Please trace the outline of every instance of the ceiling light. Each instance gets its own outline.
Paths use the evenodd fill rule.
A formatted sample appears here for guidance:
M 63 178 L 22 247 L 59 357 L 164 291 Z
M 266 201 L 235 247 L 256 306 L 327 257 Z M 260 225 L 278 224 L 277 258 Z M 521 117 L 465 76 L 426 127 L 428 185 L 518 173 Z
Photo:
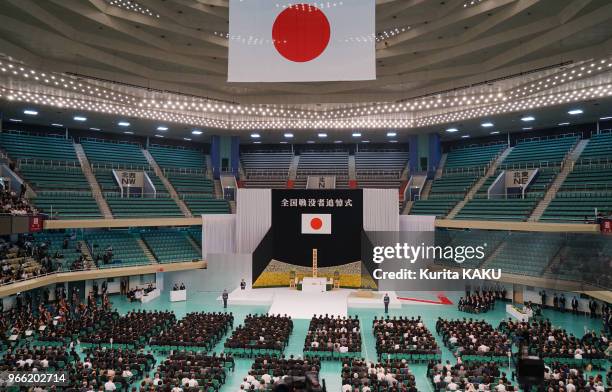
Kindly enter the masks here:
M 164 135 L 156 134 L 155 137 L 160 138 L 164 138 Z
M 558 126 L 562 126 L 569 125 L 571 124 L 568 122 L 561 122 L 563 123 L 558 123 Z
M 280 144 L 287 144 L 289 143 L 285 141 L 281 141 Z
M 494 131 L 489 134 L 493 135 L 496 135 L 500 133 L 499 131 Z
M 364 143 L 368 143 L 371 141 L 367 140 L 363 140 L 360 142 Z
M 352 133 L 352 137 L 358 138 L 362 136 L 362 134 L 360 133 Z
M 326 138 L 327 136 L 327 134 L 325 133 L 318 133 L 318 137 L 321 138 Z
M 599 118 L 601 120 L 607 120 L 612 119 L 612 116 L 608 116 Z
M 314 144 L 315 142 L 311 140 L 307 141 L 307 144 Z
M 58 127 L 63 127 L 63 124 L 56 123 L 52 123 L 51 126 Z
M 396 137 L 397 135 L 397 133 L 395 132 L 388 132 L 387 135 L 387 137 Z
M 335 140 L 334 143 L 336 144 L 340 144 L 344 142 L 340 140 L 339 140 Z
M 523 127 L 522 130 L 529 130 L 533 129 L 533 127 Z
M 581 109 L 573 109 L 566 112 L 570 115 L 578 115 L 583 113 L 583 110 Z
M 102 129 L 96 128 L 89 128 L 90 130 L 95 131 L 99 131 Z
M 447 131 L 445 132 L 452 133 L 458 132 L 458 129 L 456 128 L 450 128 L 445 130 Z
M 389 143 L 397 143 L 397 140 L 389 140 Z
M 77 116 L 73 117 L 74 122 L 75 121 L 82 122 L 87 121 L 87 118 L 83 116 Z
M 252 143 L 257 144 L 261 144 L 261 141 L 255 141 Z
M 250 137 L 255 139 L 260 138 L 260 134 L 256 133 L 254 133 L 250 135 Z
M 201 135 L 203 132 L 200 130 L 192 130 L 192 134 L 195 135 Z
M 130 125 L 130 123 L 125 121 L 120 121 L 119 123 L 118 121 L 118 126 L 127 127 L 131 126 Z
M 14 122 L 23 122 L 21 121 L 23 120 L 19 119 L 10 118 L 9 121 Z
M 190 141 L 193 139 L 185 137 L 182 139 L 186 141 Z
M 166 126 L 158 126 L 157 129 L 159 131 L 167 131 L 169 128 Z
M 30 109 L 27 109 L 23 111 L 24 114 L 34 116 L 38 115 L 38 111 Z
M 481 126 L 487 128 L 492 127 L 495 125 L 491 122 L 484 122 L 486 123 L 482 123 Z
M 535 117 L 531 116 L 525 116 L 521 118 L 521 121 L 526 122 L 534 121 L 535 119 Z
M 285 133 L 284 136 L 286 138 L 293 138 L 294 136 L 294 134 L 292 133 Z
M 131 131 L 125 131 L 123 132 L 124 134 L 133 135 L 133 132 Z
M 461 138 L 468 138 L 471 136 L 469 135 L 462 135 Z

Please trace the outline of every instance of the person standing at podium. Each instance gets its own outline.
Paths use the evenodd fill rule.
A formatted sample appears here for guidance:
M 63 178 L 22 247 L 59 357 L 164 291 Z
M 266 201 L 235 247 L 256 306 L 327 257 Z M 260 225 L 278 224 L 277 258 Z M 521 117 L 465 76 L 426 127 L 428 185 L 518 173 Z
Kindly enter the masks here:
M 389 293 L 385 293 L 384 299 L 383 300 L 385 309 L 385 313 L 388 313 L 389 304 L 390 302 L 390 298 L 388 294 Z
M 243 278 L 240 283 L 240 286 L 241 290 L 245 290 L 246 286 L 246 282 L 245 282 L 244 278 Z
M 222 296 L 224 308 L 225 309 L 227 308 L 227 304 L 229 296 L 227 290 L 228 289 L 224 289 Z

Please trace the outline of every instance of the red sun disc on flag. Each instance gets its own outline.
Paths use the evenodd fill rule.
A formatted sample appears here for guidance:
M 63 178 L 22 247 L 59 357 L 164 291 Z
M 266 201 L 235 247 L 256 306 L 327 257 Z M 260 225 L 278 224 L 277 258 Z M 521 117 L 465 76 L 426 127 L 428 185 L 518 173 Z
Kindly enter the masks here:
M 310 224 L 312 229 L 317 230 L 321 229 L 321 228 L 323 224 L 322 220 L 319 218 L 312 218 Z
M 275 48 L 285 59 L 295 62 L 307 62 L 316 58 L 321 55 L 328 45 L 330 38 L 330 25 L 327 17 L 320 9 L 315 6 L 301 3 L 293 5 L 284 10 L 277 16 L 272 29 L 272 36 Z

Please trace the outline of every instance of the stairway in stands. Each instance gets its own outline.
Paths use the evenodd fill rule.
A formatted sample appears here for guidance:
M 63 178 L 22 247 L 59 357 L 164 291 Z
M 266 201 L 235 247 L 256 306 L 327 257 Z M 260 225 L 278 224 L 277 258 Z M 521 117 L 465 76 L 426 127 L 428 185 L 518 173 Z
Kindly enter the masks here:
M 567 155 L 562 164 L 562 168 L 551 185 L 544 196 L 535 208 L 528 220 L 531 221 L 538 221 L 544 212 L 556 195 L 561 186 L 573 169 L 576 162 L 587 145 L 589 141 L 587 138 L 579 141 L 576 145 Z
M 92 171 L 91 166 L 83 148 L 81 144 L 74 143 L 74 148 L 82 170 L 90 186 L 92 193 L 92 195 L 96 202 L 100 211 L 103 215 L 105 219 L 113 219 L 113 215 L 107 203 L 102 194 L 101 189 Z
M 468 201 L 472 199 L 490 176 L 495 175 L 498 167 L 503 161 L 510 153 L 514 147 L 507 147 L 494 161 L 488 168 L 486 172 L 472 187 L 467 193 L 464 199 L 457 204 L 450 212 L 447 217 L 449 219 L 453 219 L 465 205 Z
M 166 177 L 161 169 L 149 151 L 143 149 L 142 152 L 145 157 L 150 165 L 153 169 L 155 174 L 160 180 L 168 192 L 170 196 L 178 206 L 183 214 L 187 217 L 193 217 L 190 210 L 182 199 L 178 195 L 178 194 L 172 185 Z
M 447 157 L 446 153 L 442 155 L 434 176 L 434 179 L 438 179 L 441 178 L 444 172 L 445 165 Z M 421 192 L 420 196 L 420 200 L 428 200 L 429 195 L 433 184 L 433 180 L 428 179 L 425 183 Z
M 156 264 L 159 262 L 158 261 L 153 254 L 150 248 L 149 247 L 142 238 L 138 237 L 137 237 L 136 241 L 151 264 Z

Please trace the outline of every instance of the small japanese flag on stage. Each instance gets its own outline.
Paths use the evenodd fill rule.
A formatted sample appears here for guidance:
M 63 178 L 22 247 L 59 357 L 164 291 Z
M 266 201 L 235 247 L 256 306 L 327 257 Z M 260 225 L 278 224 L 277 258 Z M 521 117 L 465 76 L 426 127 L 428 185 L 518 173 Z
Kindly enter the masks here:
M 375 0 L 350 0 L 327 2 L 304 0 L 230 0 L 228 78 L 228 82 L 281 82 L 369 80 L 376 79 L 375 60 Z
M 301 231 L 302 234 L 331 234 L 331 214 L 302 214 L 302 218 Z

